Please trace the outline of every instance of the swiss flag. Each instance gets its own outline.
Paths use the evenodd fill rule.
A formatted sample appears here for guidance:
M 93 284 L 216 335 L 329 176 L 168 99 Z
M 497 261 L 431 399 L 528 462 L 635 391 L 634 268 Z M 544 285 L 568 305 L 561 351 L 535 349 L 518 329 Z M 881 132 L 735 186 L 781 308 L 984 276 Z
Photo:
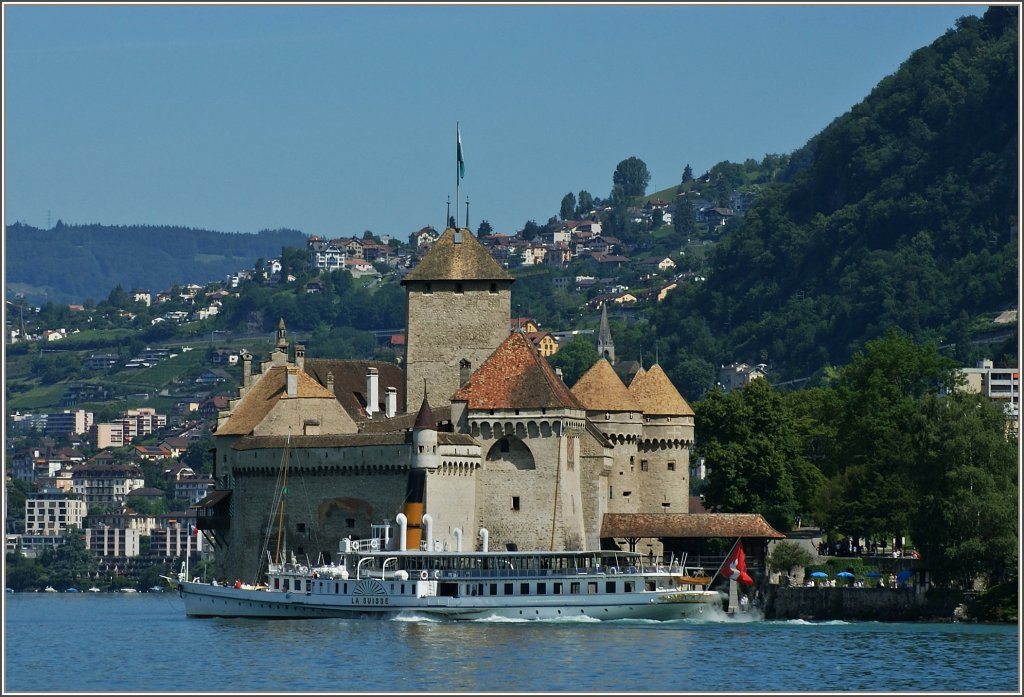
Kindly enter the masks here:
M 731 580 L 735 580 L 745 585 L 753 585 L 753 579 L 747 574 L 745 562 L 745 556 L 742 545 L 742 541 L 739 539 L 734 547 L 733 551 L 725 561 L 720 571 L 722 575 Z

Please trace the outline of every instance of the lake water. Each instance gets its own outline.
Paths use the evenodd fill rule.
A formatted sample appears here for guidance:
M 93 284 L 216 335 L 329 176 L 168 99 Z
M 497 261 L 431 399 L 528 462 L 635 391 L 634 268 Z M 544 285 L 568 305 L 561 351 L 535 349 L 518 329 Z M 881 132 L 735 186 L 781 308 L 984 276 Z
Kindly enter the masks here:
M 738 621 L 722 616 L 709 621 L 645 622 L 558 621 L 554 622 L 448 622 L 419 619 L 305 620 L 187 619 L 177 594 L 89 594 L 5 593 L 4 692 L 546 692 L 826 692 L 955 691 L 1020 693 L 1018 627 L 1002 625 L 855 622 Z

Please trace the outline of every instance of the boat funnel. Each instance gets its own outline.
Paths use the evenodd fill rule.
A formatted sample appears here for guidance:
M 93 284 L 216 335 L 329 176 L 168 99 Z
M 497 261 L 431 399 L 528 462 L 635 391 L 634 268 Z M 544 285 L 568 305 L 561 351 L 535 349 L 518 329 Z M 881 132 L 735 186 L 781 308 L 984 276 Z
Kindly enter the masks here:
M 407 518 L 402 512 L 396 515 L 396 522 L 398 526 L 398 534 L 397 538 L 399 551 L 406 551 Z
M 428 514 L 422 514 L 422 525 L 426 551 L 433 551 L 432 524 L 432 517 Z

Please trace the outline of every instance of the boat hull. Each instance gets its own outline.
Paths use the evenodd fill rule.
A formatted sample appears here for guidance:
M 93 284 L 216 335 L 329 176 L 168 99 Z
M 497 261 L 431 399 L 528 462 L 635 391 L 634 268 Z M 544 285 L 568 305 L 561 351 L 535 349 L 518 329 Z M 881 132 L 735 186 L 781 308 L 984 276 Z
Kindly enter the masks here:
M 590 619 L 605 620 L 641 619 L 661 621 L 710 617 L 715 609 L 721 609 L 721 597 L 712 591 L 687 591 L 643 592 L 599 597 L 587 596 L 519 596 L 512 598 L 427 596 L 429 597 L 329 595 L 214 586 L 203 583 L 175 581 L 175 585 L 185 604 L 186 615 L 193 617 L 284 619 L 305 619 L 414 616 L 424 616 L 455 620 L 511 619 L 516 620 Z

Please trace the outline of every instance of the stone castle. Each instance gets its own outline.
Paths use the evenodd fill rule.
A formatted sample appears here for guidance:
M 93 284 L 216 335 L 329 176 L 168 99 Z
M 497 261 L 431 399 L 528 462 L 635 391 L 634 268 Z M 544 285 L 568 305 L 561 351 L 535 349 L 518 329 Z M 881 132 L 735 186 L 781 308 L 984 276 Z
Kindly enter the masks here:
M 637 373 L 626 387 L 607 360 L 615 355 L 603 317 L 600 360 L 569 389 L 522 332 L 510 331 L 512 278 L 467 229 L 448 228 L 403 282 L 408 292 L 405 369 L 383 362 L 306 359 L 304 347 L 289 343 L 282 319 L 274 352 L 255 371 L 251 355 L 242 356 L 243 383 L 237 398 L 220 414 L 215 432 L 217 489 L 198 504 L 198 526 L 215 545 L 219 574 L 256 581 L 261 562 L 284 541 L 290 555 L 311 563 L 335 561 L 342 538 L 369 538 L 372 526 L 391 521 L 402 511 L 410 518 L 406 542 L 450 549 L 478 547 L 478 531 L 486 528 L 490 549 L 565 549 L 635 547 L 643 532 L 631 533 L 629 521 L 671 520 L 689 511 L 689 450 L 694 438 L 694 412 L 658 365 Z M 662 540 L 652 537 L 643 550 L 663 554 Z M 430 527 L 420 525 L 429 513 Z M 420 539 L 429 528 L 431 540 Z

